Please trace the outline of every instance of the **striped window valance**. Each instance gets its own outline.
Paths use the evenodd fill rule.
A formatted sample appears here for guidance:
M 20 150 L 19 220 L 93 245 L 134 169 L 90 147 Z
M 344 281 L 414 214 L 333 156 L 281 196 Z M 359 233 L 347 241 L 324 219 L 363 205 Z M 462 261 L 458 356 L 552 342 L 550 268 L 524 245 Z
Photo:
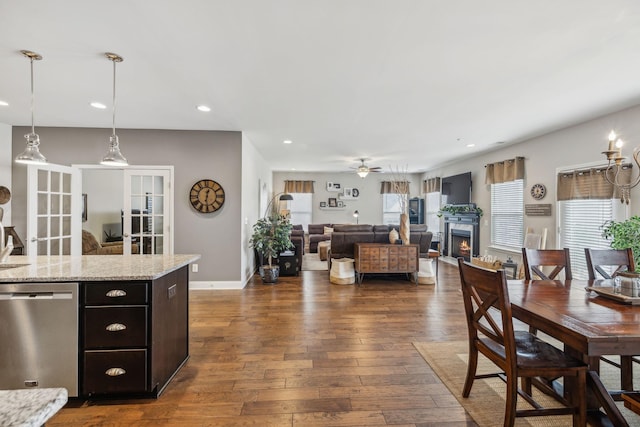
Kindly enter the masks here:
M 485 184 L 497 184 L 516 180 L 520 179 L 524 179 L 524 157 L 516 157 L 516 158 L 489 164 L 486 165 L 486 171 Z
M 284 192 L 289 193 L 314 193 L 314 181 L 290 180 L 285 180 L 284 185 Z
M 423 181 L 423 193 L 425 193 L 440 192 L 441 188 L 441 178 L 439 177 L 433 177 L 435 178 L 430 178 Z
M 410 194 L 410 181 L 381 181 L 381 189 L 380 193 L 383 194 Z
M 608 182 L 605 176 L 606 171 L 606 167 L 592 168 L 558 173 L 557 178 L 557 201 L 584 199 L 607 199 L 620 198 L 622 195 L 619 188 Z M 618 179 L 621 184 L 629 184 L 631 180 L 632 164 L 623 165 Z

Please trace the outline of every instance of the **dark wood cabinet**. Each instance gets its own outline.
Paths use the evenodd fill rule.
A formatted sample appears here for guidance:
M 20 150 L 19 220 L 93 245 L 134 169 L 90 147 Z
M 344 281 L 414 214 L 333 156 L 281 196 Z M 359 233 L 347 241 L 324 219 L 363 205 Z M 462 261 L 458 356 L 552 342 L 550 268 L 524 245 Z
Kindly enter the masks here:
M 157 397 L 188 358 L 188 269 L 186 266 L 151 281 L 86 282 L 82 283 L 81 325 L 80 330 L 81 344 L 81 382 L 83 395 L 115 395 L 129 393 L 150 395 Z

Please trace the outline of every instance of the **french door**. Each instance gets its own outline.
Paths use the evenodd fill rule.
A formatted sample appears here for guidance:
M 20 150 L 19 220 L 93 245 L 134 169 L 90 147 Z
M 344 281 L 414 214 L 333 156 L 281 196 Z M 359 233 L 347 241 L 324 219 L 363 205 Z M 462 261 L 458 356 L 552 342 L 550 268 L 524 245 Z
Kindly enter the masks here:
M 124 254 L 173 254 L 173 240 L 171 234 L 173 200 L 170 187 L 171 177 L 171 171 L 164 169 L 124 169 L 124 187 L 123 232 Z M 137 247 L 137 251 L 131 249 Z
M 82 212 L 81 189 L 81 175 L 79 170 L 75 168 L 51 164 L 44 165 L 29 165 L 27 171 L 27 255 L 81 255 L 81 222 Z

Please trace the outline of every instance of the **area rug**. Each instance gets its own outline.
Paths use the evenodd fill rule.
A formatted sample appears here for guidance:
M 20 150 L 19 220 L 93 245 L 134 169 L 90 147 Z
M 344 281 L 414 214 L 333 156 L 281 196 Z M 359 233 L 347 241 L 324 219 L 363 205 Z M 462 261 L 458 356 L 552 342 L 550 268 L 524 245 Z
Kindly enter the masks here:
M 442 381 L 479 426 L 484 427 L 502 426 L 504 417 L 505 393 L 505 384 L 499 379 L 475 379 L 469 398 L 463 398 L 461 394 L 466 374 L 468 355 L 467 341 L 452 341 L 450 342 L 414 342 L 413 345 Z M 557 416 L 551 417 L 516 418 L 515 426 L 556 427 L 572 426 L 571 416 Z M 618 388 L 615 384 L 619 383 L 619 371 L 602 363 L 601 370 L 601 376 L 604 384 L 612 388 Z M 640 427 L 640 417 L 625 408 L 621 402 L 617 402 L 624 416 L 632 427 Z M 478 366 L 478 374 L 497 372 L 496 367 L 487 359 L 480 355 Z M 556 401 L 539 393 L 534 393 L 534 397 L 544 405 L 552 407 L 558 405 Z M 518 409 L 524 409 L 530 407 L 521 397 L 518 401 Z M 637 373 L 634 377 L 640 377 Z
M 321 261 L 318 253 L 305 253 L 303 256 L 302 271 L 319 271 L 317 270 L 327 271 L 328 267 L 327 261 Z

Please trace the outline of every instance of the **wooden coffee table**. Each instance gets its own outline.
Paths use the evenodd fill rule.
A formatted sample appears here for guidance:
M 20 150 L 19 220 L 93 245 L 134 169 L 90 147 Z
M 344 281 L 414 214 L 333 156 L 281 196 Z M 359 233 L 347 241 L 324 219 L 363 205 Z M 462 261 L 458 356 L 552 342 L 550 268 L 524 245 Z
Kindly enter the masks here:
M 355 268 L 358 284 L 361 284 L 364 274 L 369 273 L 403 273 L 412 274 L 416 285 L 418 284 L 417 273 L 419 270 L 419 245 L 415 244 L 404 245 L 372 243 L 354 243 L 354 250 Z

